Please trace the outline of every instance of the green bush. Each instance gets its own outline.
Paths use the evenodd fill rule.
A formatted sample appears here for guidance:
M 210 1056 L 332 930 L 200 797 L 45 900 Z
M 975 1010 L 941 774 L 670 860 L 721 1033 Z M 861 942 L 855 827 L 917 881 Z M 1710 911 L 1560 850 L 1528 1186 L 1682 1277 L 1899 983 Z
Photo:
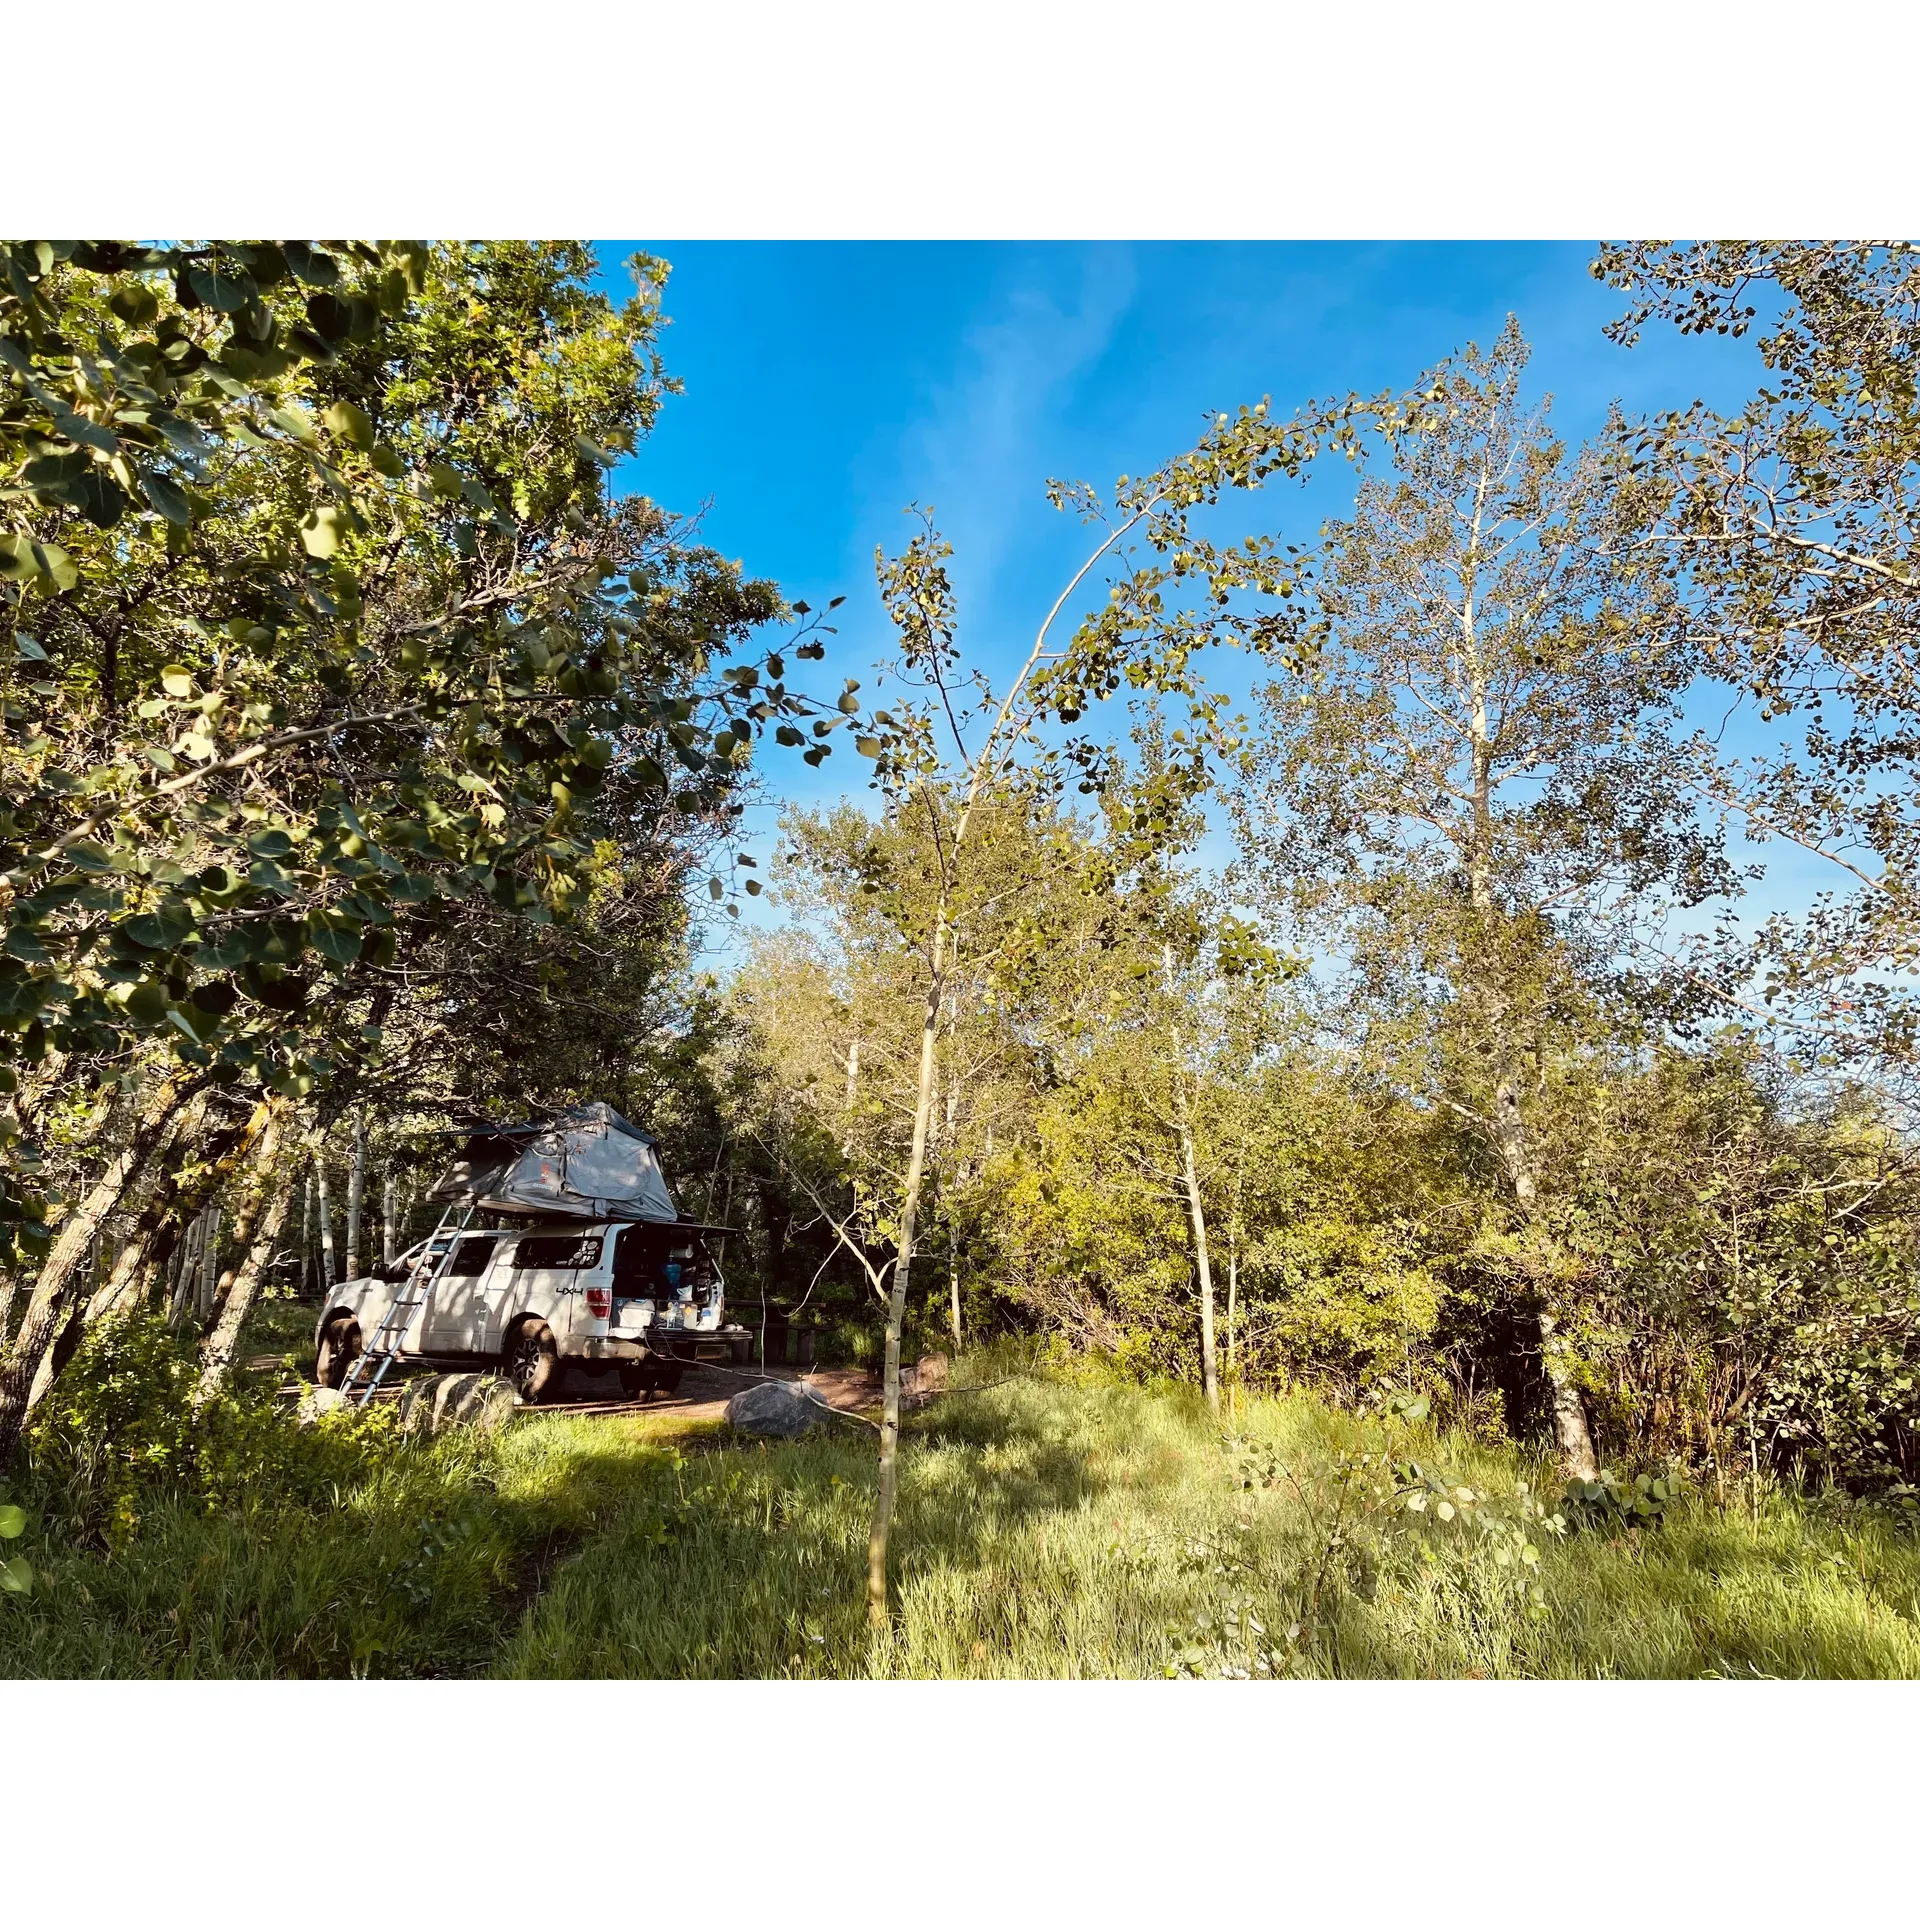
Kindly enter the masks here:
M 266 1505 L 313 1505 L 359 1477 L 391 1440 L 391 1418 L 382 1410 L 351 1421 L 327 1421 L 306 1429 L 296 1426 L 272 1389 L 247 1375 L 236 1375 L 222 1392 L 196 1410 L 192 1398 L 199 1371 L 193 1343 L 152 1314 L 128 1314 L 101 1320 L 89 1332 L 34 1423 L 28 1449 L 29 1475 L 47 1518 L 77 1545 L 124 1545 L 138 1528 L 143 1511 L 156 1501 L 183 1501 L 244 1513 Z

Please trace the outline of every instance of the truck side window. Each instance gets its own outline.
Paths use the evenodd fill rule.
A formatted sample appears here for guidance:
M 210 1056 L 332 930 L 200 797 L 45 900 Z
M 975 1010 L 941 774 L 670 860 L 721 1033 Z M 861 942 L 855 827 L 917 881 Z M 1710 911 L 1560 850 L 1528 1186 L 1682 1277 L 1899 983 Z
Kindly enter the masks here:
M 603 1236 L 592 1235 L 531 1235 L 520 1240 L 514 1249 L 513 1264 L 516 1271 L 532 1269 L 592 1269 L 599 1265 Z

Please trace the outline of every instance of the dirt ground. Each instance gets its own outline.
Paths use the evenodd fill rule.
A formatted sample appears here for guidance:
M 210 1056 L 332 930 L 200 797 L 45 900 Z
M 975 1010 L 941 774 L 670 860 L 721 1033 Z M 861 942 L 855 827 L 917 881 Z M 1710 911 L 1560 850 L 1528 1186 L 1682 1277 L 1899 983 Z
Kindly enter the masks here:
M 650 1402 L 605 1398 L 566 1398 L 541 1406 L 520 1408 L 521 1413 L 559 1412 L 586 1415 L 627 1415 L 720 1419 L 730 1398 L 764 1378 L 804 1380 L 830 1404 L 844 1412 L 869 1415 L 880 1407 L 880 1385 L 864 1369 L 838 1366 L 751 1365 L 741 1368 L 704 1363 L 684 1365 L 678 1387 L 672 1394 L 657 1394 Z
M 584 1416 L 640 1415 L 677 1423 L 721 1419 L 728 1399 L 764 1378 L 804 1380 L 836 1409 L 868 1418 L 876 1417 L 882 1399 L 878 1380 L 861 1368 L 825 1365 L 808 1368 L 787 1364 L 737 1368 L 710 1363 L 686 1363 L 676 1390 L 645 1401 L 616 1397 L 604 1372 L 599 1377 L 577 1374 L 562 1386 L 566 1397 L 517 1409 L 520 1414 L 559 1413 Z M 279 1391 L 291 1399 L 306 1390 L 287 1355 L 262 1354 L 241 1363 L 251 1371 L 280 1371 L 285 1381 Z M 379 1401 L 397 1399 L 414 1372 L 409 1369 L 389 1377 L 374 1397 Z

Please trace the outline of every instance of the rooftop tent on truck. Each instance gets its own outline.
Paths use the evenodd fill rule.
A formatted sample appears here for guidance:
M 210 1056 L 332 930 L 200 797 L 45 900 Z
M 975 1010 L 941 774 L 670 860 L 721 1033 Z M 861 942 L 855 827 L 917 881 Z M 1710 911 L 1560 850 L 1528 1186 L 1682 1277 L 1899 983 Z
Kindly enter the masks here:
M 661 1168 L 655 1138 L 633 1125 L 603 1101 L 567 1109 L 551 1119 L 475 1126 L 469 1131 L 461 1155 L 429 1196 L 435 1203 L 473 1205 L 490 1211 L 545 1214 L 597 1220 L 675 1222 L 679 1213 Z

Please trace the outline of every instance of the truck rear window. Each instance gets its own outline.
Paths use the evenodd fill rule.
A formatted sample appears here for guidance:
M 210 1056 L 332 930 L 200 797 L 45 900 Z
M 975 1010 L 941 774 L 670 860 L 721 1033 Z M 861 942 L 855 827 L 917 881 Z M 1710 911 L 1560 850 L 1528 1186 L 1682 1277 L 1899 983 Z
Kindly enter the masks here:
M 514 1248 L 513 1265 L 516 1270 L 539 1269 L 590 1269 L 598 1266 L 602 1247 L 602 1235 L 535 1235 L 521 1239 Z

